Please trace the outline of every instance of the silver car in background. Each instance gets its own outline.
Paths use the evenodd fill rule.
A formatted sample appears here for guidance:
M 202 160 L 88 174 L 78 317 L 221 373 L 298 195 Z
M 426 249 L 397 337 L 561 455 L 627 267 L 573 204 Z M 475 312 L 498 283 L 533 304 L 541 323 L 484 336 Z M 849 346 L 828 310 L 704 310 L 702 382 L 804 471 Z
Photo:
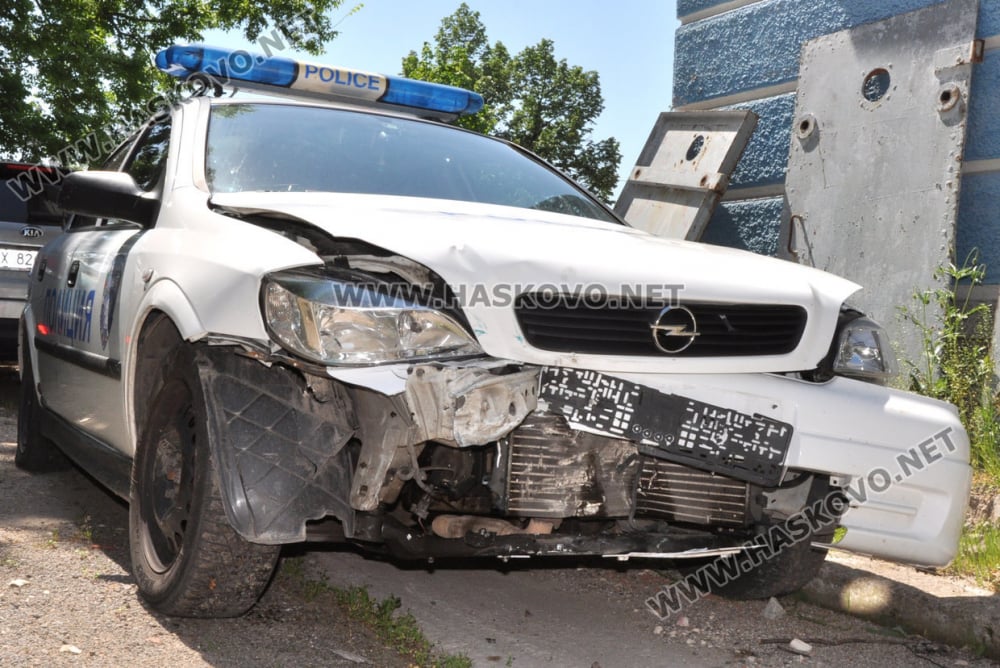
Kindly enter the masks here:
M 8 358 L 16 354 L 17 324 L 25 303 L 32 267 L 39 248 L 62 232 L 62 215 L 55 205 L 55 198 L 64 170 L 56 167 L 49 167 L 16 162 L 0 162 L 0 354 Z

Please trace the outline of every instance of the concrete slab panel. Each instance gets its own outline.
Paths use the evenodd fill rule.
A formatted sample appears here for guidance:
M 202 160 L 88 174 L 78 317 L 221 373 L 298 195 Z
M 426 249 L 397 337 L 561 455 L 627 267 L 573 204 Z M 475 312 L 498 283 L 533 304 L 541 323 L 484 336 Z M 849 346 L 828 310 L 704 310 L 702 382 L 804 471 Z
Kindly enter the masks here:
M 952 0 L 946 3 L 815 39 L 803 45 L 786 187 L 791 215 L 792 246 L 800 262 L 847 277 L 866 287 L 852 302 L 887 327 L 901 359 L 918 359 L 920 349 L 919 335 L 898 318 L 898 307 L 912 305 L 911 293 L 939 285 L 933 271 L 953 259 L 961 167 L 964 146 L 978 0 Z

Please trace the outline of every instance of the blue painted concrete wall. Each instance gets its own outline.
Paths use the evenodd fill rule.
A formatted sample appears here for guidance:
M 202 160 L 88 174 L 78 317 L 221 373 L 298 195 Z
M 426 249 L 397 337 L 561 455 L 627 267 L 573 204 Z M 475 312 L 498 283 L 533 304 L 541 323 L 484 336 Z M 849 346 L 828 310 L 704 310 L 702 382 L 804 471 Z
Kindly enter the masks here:
M 683 24 L 677 31 L 674 80 L 674 106 L 678 109 L 751 109 L 760 116 L 759 126 L 733 176 L 729 194 L 737 200 L 723 202 L 710 224 L 703 240 L 773 255 L 777 250 L 781 211 L 780 188 L 786 172 L 801 43 L 816 37 L 936 4 L 941 0 L 760 0 L 727 10 L 734 3 L 717 0 L 678 0 L 678 15 Z M 982 172 L 963 176 L 956 254 L 960 262 L 974 247 L 988 267 L 987 283 L 1000 283 L 1000 171 L 987 164 Z M 966 168 L 975 167 L 977 161 L 1000 159 L 1000 48 L 988 49 L 983 63 L 974 67 L 966 155 Z M 977 36 L 984 39 L 1000 35 L 1000 0 L 981 0 Z M 741 190 L 755 188 L 754 198 L 739 199 Z M 746 100 L 730 105 L 732 95 Z

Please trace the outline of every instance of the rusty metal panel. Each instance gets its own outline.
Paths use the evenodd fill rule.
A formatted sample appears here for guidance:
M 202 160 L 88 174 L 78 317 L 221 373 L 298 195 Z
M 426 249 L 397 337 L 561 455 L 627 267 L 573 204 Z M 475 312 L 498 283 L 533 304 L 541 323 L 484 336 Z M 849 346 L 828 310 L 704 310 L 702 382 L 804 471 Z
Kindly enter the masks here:
M 756 125 L 757 117 L 752 111 L 710 111 L 706 112 L 661 112 L 615 207 L 615 212 L 633 226 L 660 236 L 696 240 L 700 238 Z
M 786 183 L 790 213 L 790 249 L 800 262 L 850 278 L 867 288 L 850 300 L 888 328 L 901 358 L 917 360 L 921 348 L 918 334 L 903 326 L 897 307 L 911 303 L 912 292 L 939 284 L 934 269 L 952 259 L 972 63 L 981 55 L 974 38 L 979 0 L 953 0 L 949 2 L 815 39 L 802 47 L 799 82 Z

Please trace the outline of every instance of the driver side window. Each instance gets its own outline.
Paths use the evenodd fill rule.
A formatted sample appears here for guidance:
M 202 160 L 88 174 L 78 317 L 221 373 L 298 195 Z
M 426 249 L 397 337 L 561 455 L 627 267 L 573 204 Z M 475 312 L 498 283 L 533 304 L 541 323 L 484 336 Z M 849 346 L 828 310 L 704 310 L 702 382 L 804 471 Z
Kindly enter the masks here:
M 168 151 L 171 125 L 169 117 L 162 121 L 151 124 L 133 152 L 128 165 L 124 171 L 132 175 L 139 187 L 148 192 L 153 190 L 158 186 L 163 175 Z

